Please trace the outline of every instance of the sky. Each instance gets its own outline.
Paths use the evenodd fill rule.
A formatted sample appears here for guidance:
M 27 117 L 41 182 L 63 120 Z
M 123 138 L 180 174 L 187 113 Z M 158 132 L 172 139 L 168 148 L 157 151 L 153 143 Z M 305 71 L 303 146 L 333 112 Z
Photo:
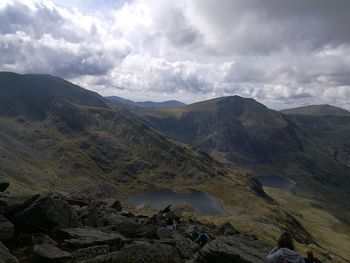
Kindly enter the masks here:
M 182 0 L 9 0 L 0 0 L 0 70 L 21 73 L 31 73 L 50 74 L 64 78 L 83 87 L 97 92 L 104 96 L 114 95 L 138 101 L 150 100 L 159 101 L 174 99 L 189 103 L 222 96 L 236 95 L 253 98 L 273 109 L 280 109 L 311 104 L 330 104 L 350 109 L 350 1 L 345 0 Z

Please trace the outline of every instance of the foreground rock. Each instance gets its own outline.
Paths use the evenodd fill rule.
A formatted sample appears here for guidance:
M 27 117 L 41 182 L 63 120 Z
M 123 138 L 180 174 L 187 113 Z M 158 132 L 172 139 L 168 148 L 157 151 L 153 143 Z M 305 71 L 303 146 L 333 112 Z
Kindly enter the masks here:
M 81 261 L 88 260 L 92 258 L 94 258 L 98 256 L 109 254 L 109 245 L 96 245 L 98 246 L 93 246 L 85 248 L 79 249 L 72 254 L 75 261 Z
M 9 186 L 9 182 L 1 180 L 0 183 L 0 192 L 3 192 L 7 190 Z
M 121 210 L 122 212 L 122 206 L 120 201 L 116 200 L 116 202 L 115 200 L 111 206 L 111 208 L 115 209 L 120 212 Z
M 113 215 L 109 216 L 106 222 L 107 225 L 111 225 L 109 227 L 111 231 L 116 231 L 122 234 L 127 237 L 135 238 L 140 237 L 145 237 L 153 239 L 158 237 L 157 234 L 157 227 L 154 225 L 148 225 L 137 223 L 131 220 L 125 219 L 125 217 L 123 217 Z
M 238 235 L 236 236 L 225 236 L 219 237 L 205 245 L 199 252 L 199 254 L 196 260 L 197 263 L 208 263 L 212 262 L 229 263 L 235 262 L 240 263 L 245 263 L 249 262 L 256 263 L 262 263 L 266 262 L 266 256 L 271 248 L 259 240 L 255 240 L 252 238 Z
M 71 254 L 58 248 L 51 244 L 45 243 L 47 244 L 43 244 L 35 245 L 33 249 L 34 254 L 36 262 L 63 262 L 61 263 L 68 262 L 72 258 Z
M 4 240 L 11 239 L 13 237 L 14 231 L 14 227 L 12 223 L 4 217 L 5 216 L 0 215 L 0 240 Z
M 32 203 L 27 207 L 13 216 L 13 221 L 16 226 L 16 230 L 23 232 L 45 231 L 49 231 L 52 227 L 76 227 L 80 225 L 78 220 L 78 216 L 75 210 L 66 202 L 49 196 L 45 196 L 38 199 Z
M 115 250 L 120 249 L 125 244 L 126 240 L 122 235 L 114 233 L 105 233 L 96 229 L 90 228 L 71 228 L 67 229 L 60 229 L 60 233 L 68 238 L 64 240 L 65 246 L 72 248 L 80 248 L 98 245 L 108 244 Z
M 0 263 L 18 263 L 18 261 L 10 252 L 7 247 L 4 246 L 3 243 L 0 242 Z
M 85 261 L 83 263 L 107 263 L 111 262 L 122 263 L 179 263 L 183 262 L 175 248 L 165 244 L 152 244 L 148 242 L 138 242 L 134 244 L 129 245 L 117 252 L 112 253 L 107 255 L 101 256 Z
M 130 213 L 122 213 L 117 201 L 111 206 L 104 202 L 81 198 L 69 198 L 58 195 L 49 195 L 41 196 L 37 195 L 26 199 L 21 198 L 13 203 L 5 201 L 2 211 L 6 211 L 0 218 L 0 239 L 7 239 L 5 243 L 10 245 L 12 253 L 1 243 L 0 250 L 0 263 L 7 262 L 12 263 L 19 262 L 102 263 L 106 262 L 129 263 L 169 263 L 192 262 L 202 263 L 211 262 L 234 262 L 255 263 L 264 262 L 270 247 L 253 237 L 239 233 L 230 223 L 225 223 L 219 227 L 213 224 L 203 224 L 194 220 L 184 220 L 181 216 L 181 210 L 172 210 L 171 206 L 152 216 L 135 216 Z M 202 248 L 194 241 L 199 233 L 207 233 L 212 239 Z M 166 222 L 170 219 L 177 223 L 177 229 L 170 232 L 166 227 Z

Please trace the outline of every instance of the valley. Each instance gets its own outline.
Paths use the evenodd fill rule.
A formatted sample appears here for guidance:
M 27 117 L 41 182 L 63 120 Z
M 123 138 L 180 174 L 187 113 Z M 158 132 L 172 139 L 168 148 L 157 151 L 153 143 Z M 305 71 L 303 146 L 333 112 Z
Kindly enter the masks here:
M 302 252 L 312 247 L 324 258 L 337 262 L 345 262 L 349 255 L 349 206 L 348 202 L 350 181 L 349 158 L 349 135 L 350 119 L 346 114 L 324 115 L 306 114 L 283 113 L 269 109 L 254 100 L 236 96 L 220 98 L 174 108 L 162 108 L 132 107 L 108 101 L 96 93 L 87 90 L 59 78 L 48 75 L 22 75 L 0 71 L 0 179 L 9 183 L 10 196 L 27 197 L 36 194 L 56 193 L 67 198 L 87 198 L 106 201 L 113 199 L 121 200 L 127 212 L 150 215 L 156 211 L 150 207 L 136 210 L 135 206 L 161 200 L 155 208 L 160 208 L 178 197 L 180 204 L 190 200 L 207 211 L 198 213 L 187 212 L 188 219 L 198 220 L 204 224 L 229 222 L 241 231 L 257 237 L 272 246 L 281 231 L 290 231 Z M 132 206 L 128 200 L 141 195 L 140 199 Z M 256 176 L 262 176 L 268 181 L 259 183 Z M 212 206 L 206 209 L 202 203 L 212 202 Z M 276 183 L 270 179 L 286 178 Z M 167 195 L 164 189 L 173 194 Z

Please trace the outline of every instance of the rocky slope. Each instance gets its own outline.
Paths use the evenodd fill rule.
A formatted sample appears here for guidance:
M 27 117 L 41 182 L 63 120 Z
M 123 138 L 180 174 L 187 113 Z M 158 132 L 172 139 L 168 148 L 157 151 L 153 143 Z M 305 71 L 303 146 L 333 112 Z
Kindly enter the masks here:
M 187 220 L 181 217 L 181 209 L 173 210 L 169 207 L 150 217 L 144 216 L 136 216 L 130 213 L 122 213 L 120 204 L 116 200 L 111 206 L 103 202 L 80 198 L 74 199 L 52 194 L 50 195 L 36 195 L 28 199 L 21 201 L 17 199 L 1 200 L 0 209 L 0 248 L 1 262 L 15 263 L 20 262 L 28 263 L 33 262 L 115 262 L 128 263 L 147 262 L 151 263 L 192 262 L 204 263 L 208 262 L 249 262 L 253 263 L 264 262 L 270 246 L 253 236 L 238 232 L 229 222 L 219 226 L 212 224 L 203 224 L 197 221 Z M 210 236 L 210 240 L 203 248 L 194 241 L 198 232 L 206 233 Z M 177 222 L 177 229 L 171 233 L 166 229 L 165 222 L 169 217 Z

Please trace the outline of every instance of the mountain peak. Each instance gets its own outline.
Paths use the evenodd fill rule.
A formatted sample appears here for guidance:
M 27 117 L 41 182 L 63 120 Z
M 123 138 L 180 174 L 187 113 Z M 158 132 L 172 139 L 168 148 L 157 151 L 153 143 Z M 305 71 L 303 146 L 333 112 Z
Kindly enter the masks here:
M 0 114 L 10 116 L 22 114 L 35 118 L 42 118 L 50 103 L 54 99 L 63 99 L 75 104 L 88 106 L 101 107 L 105 108 L 108 107 L 102 97 L 96 93 L 82 88 L 63 79 L 49 75 L 29 74 L 23 74 L 23 75 L 10 72 L 0 72 Z

